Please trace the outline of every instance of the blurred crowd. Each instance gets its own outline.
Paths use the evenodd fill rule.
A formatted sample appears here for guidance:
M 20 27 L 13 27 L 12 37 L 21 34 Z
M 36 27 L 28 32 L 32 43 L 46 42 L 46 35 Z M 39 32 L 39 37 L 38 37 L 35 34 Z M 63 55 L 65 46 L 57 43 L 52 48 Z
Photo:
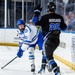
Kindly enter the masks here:
M 71 31 L 75 31 L 75 0 L 68 0 L 68 2 L 66 4 L 64 0 L 56 0 L 58 1 L 53 0 L 56 2 L 57 7 L 57 11 L 56 12 L 64 17 L 65 22 L 67 25 L 67 30 Z
M 65 3 L 66 0 L 51 0 L 54 1 L 56 4 L 56 12 L 64 17 L 64 19 L 68 27 L 67 30 L 71 31 L 75 31 L 75 0 L 69 0 L 67 1 L 69 2 Z M 18 0 L 16 2 L 11 0 L 8 0 L 7 5 L 8 5 L 7 12 L 7 28 L 16 28 L 16 21 L 22 17 L 22 1 L 18 2 Z M 41 0 L 35 0 L 36 2 L 36 4 L 33 2 L 35 1 L 27 2 L 27 5 L 25 1 L 24 5 L 24 9 L 25 7 L 24 12 L 24 20 L 27 22 L 33 17 L 34 13 L 33 14 L 34 6 L 38 4 L 40 4 L 38 3 L 43 4 L 41 6 L 43 7 L 41 15 L 42 17 L 42 15 L 47 13 L 47 11 L 46 6 L 49 1 L 52 1 L 50 0 L 42 0 L 42 2 L 43 3 L 39 3 L 41 2 Z M 4 19 L 5 17 L 4 12 L 5 14 L 4 10 L 5 12 L 5 6 L 4 8 L 5 3 L 4 0 L 0 0 L 0 28 L 4 28 L 4 22 L 5 24 Z
M 68 14 L 64 16 L 64 19 L 67 25 L 67 30 L 74 31 L 75 31 L 75 17 L 74 12 L 70 11 L 69 13 L 68 11 Z

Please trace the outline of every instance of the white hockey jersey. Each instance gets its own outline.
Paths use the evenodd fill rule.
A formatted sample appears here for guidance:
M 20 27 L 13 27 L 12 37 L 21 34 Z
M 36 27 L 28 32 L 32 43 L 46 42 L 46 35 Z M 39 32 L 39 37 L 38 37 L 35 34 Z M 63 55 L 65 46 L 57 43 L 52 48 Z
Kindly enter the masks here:
M 20 40 L 20 42 L 22 42 L 23 43 L 21 48 L 23 49 L 21 50 L 26 50 L 29 46 L 36 43 L 38 39 L 38 35 L 39 33 L 37 29 L 34 25 L 26 24 L 26 26 L 24 32 L 22 32 L 18 31 L 18 36 Z

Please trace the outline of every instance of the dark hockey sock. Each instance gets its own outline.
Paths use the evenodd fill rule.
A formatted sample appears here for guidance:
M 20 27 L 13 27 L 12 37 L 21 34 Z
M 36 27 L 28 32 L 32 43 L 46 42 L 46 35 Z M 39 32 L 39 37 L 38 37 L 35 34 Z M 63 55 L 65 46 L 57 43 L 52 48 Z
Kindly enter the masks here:
M 55 61 L 54 60 L 50 60 L 49 63 L 50 64 L 52 69 L 55 69 L 53 68 L 57 67 L 57 65 Z

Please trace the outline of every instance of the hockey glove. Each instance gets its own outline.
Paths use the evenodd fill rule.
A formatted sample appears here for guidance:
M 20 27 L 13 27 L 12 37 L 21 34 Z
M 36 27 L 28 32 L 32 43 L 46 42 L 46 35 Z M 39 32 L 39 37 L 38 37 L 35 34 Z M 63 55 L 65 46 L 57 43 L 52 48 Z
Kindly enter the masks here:
M 20 48 L 18 52 L 17 53 L 17 57 L 21 58 L 23 56 L 23 52 L 25 52 Z
M 40 14 L 42 10 L 42 8 L 40 4 L 39 4 L 35 7 L 34 8 L 34 12 L 35 16 L 39 17 Z

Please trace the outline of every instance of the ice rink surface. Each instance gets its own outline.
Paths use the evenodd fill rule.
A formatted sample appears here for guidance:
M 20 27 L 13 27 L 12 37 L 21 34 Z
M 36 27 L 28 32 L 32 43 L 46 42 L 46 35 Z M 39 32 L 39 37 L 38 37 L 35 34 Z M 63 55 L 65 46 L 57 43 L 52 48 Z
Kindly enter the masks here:
M 1 69 L 1 67 L 2 67 L 15 57 L 18 49 L 18 47 L 14 47 L 4 46 L 0 46 L 0 71 L 0 75 L 32 75 L 32 73 L 30 71 L 31 67 L 30 66 L 30 62 L 28 58 L 28 54 L 29 56 L 28 52 L 29 54 L 28 50 L 24 52 L 24 54 L 22 58 L 18 58 L 16 59 L 8 65 L 3 69 Z M 60 62 L 56 60 L 56 61 L 60 67 L 61 73 L 61 75 L 75 75 L 75 71 L 71 70 L 71 69 Z M 40 70 L 41 62 L 41 58 L 42 56 L 40 51 L 39 50 L 35 50 L 35 66 L 36 68 L 35 75 L 39 75 L 38 72 L 39 68 Z M 46 68 L 45 74 L 44 72 L 42 75 L 55 75 L 51 72 L 49 73 Z

